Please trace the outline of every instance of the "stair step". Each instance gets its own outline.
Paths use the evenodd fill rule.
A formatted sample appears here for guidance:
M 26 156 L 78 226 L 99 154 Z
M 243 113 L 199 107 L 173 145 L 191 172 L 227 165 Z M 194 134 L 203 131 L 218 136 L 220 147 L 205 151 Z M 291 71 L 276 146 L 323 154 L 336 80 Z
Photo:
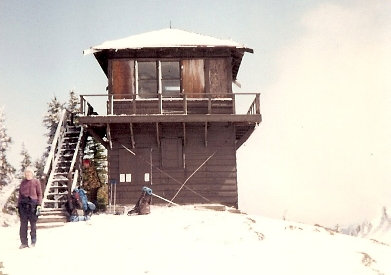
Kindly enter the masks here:
M 41 210 L 41 214 L 42 216 L 45 215 L 67 215 L 67 213 L 65 209 L 59 208 L 44 208 Z
M 68 158 L 69 157 L 73 157 L 74 154 L 70 153 L 63 153 L 65 154 L 61 154 L 60 157 Z
M 53 215 L 49 215 L 45 216 L 40 216 L 38 220 L 38 223 L 44 223 L 61 222 L 67 222 L 68 218 L 67 216 Z
M 52 189 L 68 189 L 68 186 L 51 186 L 50 185 L 49 190 Z
M 71 139 L 76 139 L 77 141 L 78 137 L 79 136 L 66 136 L 62 139 L 66 140 Z
M 49 223 L 37 223 L 37 229 L 46 229 L 58 227 L 64 226 L 67 223 L 65 222 L 53 222 Z
M 61 176 L 56 176 L 56 174 L 53 178 L 53 180 L 59 180 L 57 181 L 62 180 L 68 180 L 68 178 L 60 175 Z
M 69 173 L 61 172 L 60 173 L 56 173 L 53 175 L 58 176 L 58 175 L 66 177 L 68 174 Z
M 68 172 L 55 172 L 54 177 L 56 179 L 61 179 L 66 180 L 68 179 L 67 175 L 68 177 Z
M 81 133 L 80 132 L 79 130 L 73 130 L 65 132 L 65 135 L 72 136 L 77 136 Z
M 67 143 L 63 143 L 61 147 L 62 148 L 66 147 L 70 149 L 74 149 L 76 147 L 77 143 L 78 142 L 65 142 Z
M 55 169 L 60 169 L 65 170 L 63 169 L 68 169 L 71 167 L 67 166 L 60 166 Z M 58 172 L 62 173 L 62 171 L 55 171 Z
M 70 130 L 79 130 L 80 131 L 81 130 L 81 126 L 72 125 L 68 125 L 67 129 Z
M 68 182 L 68 179 L 53 179 L 52 182 L 58 182 L 56 183 L 61 182 Z
M 68 192 L 57 193 L 53 192 L 50 192 L 46 195 L 50 196 L 54 196 L 55 195 L 60 196 L 64 196 L 68 195 Z
M 59 199 L 61 200 L 56 199 L 58 200 L 45 199 L 44 202 L 45 203 L 63 203 L 67 201 L 67 199 L 65 198 L 63 199 Z

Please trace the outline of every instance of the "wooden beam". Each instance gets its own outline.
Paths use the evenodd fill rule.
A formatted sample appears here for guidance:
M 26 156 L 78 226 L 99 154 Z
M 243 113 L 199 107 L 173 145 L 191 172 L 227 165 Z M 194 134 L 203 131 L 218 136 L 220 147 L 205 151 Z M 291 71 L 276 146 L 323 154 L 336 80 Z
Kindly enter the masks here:
M 185 94 L 181 95 L 183 96 L 183 112 L 186 116 L 187 114 L 187 109 L 188 111 L 187 102 L 187 95 Z
M 111 136 L 110 125 L 111 124 L 107 123 L 106 130 L 108 141 L 110 151 L 112 148 L 112 143 Z
M 159 123 L 156 123 L 156 137 L 158 148 L 160 148 L 160 136 L 159 127 Z
M 208 94 L 208 114 L 212 114 L 211 98 L 211 94 Z
M 185 174 L 186 172 L 186 149 L 185 151 L 186 147 L 186 125 L 183 121 L 182 126 L 183 124 L 183 136 L 182 153 L 183 169 L 185 169 Z
M 186 144 L 186 123 L 184 122 L 182 123 L 183 127 L 183 142 L 185 146 Z
M 204 133 L 205 137 L 204 135 L 205 141 L 205 147 L 207 147 L 208 137 L 207 136 L 208 132 L 207 127 L 208 129 L 207 125 L 208 127 L 208 122 L 205 122 Z
M 134 137 L 133 124 L 131 123 L 129 124 L 130 126 L 131 142 L 131 147 L 134 148 L 135 148 L 135 141 Z
M 159 114 L 163 114 L 163 110 L 162 99 L 162 95 L 160 92 L 158 95 L 158 102 Z
M 235 114 L 236 112 L 236 94 L 232 93 L 232 114 Z
M 260 114 L 260 94 L 256 94 L 256 114 Z
M 120 115 L 102 116 L 98 115 L 92 116 L 78 116 L 79 123 L 84 124 L 93 124 L 100 125 L 110 123 L 149 123 L 172 122 L 185 122 L 189 123 L 194 122 L 236 122 L 259 123 L 262 121 L 260 114 L 209 114 L 211 115 L 203 114 L 194 114 L 190 115 L 178 114 L 163 114 L 149 114 L 147 115 Z
M 235 141 L 235 145 L 237 151 L 243 143 L 247 141 L 247 140 L 254 131 L 255 130 L 255 126 L 251 127 L 249 127 L 244 135 L 239 139 Z
M 89 127 L 87 127 L 87 131 L 93 138 L 99 142 L 100 142 L 107 150 L 109 146 L 108 142 L 104 141 L 94 130 L 93 128 Z

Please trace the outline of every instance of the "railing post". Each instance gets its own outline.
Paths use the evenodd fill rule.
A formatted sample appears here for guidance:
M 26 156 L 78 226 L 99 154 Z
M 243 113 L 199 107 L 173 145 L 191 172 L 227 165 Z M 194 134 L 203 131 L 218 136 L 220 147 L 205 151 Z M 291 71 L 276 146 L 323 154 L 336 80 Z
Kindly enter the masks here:
M 234 93 L 232 93 L 232 114 L 235 114 L 236 112 L 236 104 L 235 106 L 236 102 L 236 94 Z
M 159 114 L 162 114 L 163 113 L 162 108 L 162 95 L 160 92 L 158 95 Z
M 211 114 L 212 112 L 212 111 L 211 108 L 212 110 L 211 103 L 211 95 L 209 92 L 208 97 L 208 114 Z
M 83 95 L 80 95 L 80 113 L 84 115 L 84 99 Z
M 133 114 L 136 114 L 136 93 L 133 93 L 132 96 L 132 106 Z
M 188 115 L 187 114 L 187 95 L 185 94 L 183 94 L 183 108 L 184 114 Z
M 256 114 L 260 114 L 260 95 L 258 92 L 256 95 Z
M 111 93 L 109 98 L 110 104 L 110 113 L 111 115 L 114 114 L 114 95 L 112 94 Z

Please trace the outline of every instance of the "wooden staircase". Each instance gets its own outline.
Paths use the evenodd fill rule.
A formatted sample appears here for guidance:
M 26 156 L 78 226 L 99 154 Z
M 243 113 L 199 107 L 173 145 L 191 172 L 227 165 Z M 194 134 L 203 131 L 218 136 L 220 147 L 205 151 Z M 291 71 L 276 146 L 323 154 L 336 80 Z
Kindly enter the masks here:
M 66 109 L 61 113 L 61 118 L 56 131 L 46 165 L 44 170 L 47 180 L 42 203 L 42 213 L 38 221 L 38 227 L 50 227 L 62 225 L 67 221 L 67 214 L 65 210 L 65 204 L 71 191 L 77 186 L 80 181 L 79 171 L 80 161 L 83 145 L 83 136 L 84 132 L 82 127 L 74 124 L 70 119 L 71 115 Z
M 67 213 L 66 210 L 62 209 L 54 210 L 56 209 L 42 209 L 41 214 L 38 219 L 37 226 L 38 229 L 46 228 L 50 228 L 62 226 L 67 222 L 69 218 Z

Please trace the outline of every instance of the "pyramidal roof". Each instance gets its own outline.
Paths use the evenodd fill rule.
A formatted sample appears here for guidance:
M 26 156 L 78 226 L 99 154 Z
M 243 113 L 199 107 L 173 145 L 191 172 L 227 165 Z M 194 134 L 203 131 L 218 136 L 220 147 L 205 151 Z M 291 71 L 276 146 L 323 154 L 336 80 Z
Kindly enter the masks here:
M 228 39 L 218 39 L 213 37 L 200 34 L 177 29 L 167 28 L 163 29 L 139 34 L 116 40 L 107 41 L 99 45 L 91 47 L 83 51 L 84 55 L 106 50 L 136 49 L 147 48 L 159 48 L 182 47 L 226 47 L 242 49 L 246 51 L 253 52 L 252 50 L 244 46 L 244 45 Z

